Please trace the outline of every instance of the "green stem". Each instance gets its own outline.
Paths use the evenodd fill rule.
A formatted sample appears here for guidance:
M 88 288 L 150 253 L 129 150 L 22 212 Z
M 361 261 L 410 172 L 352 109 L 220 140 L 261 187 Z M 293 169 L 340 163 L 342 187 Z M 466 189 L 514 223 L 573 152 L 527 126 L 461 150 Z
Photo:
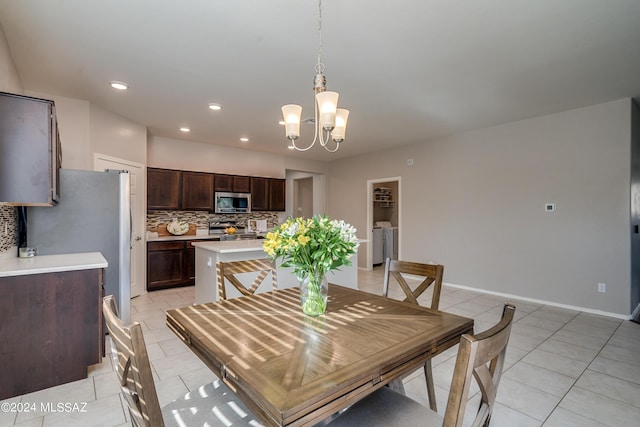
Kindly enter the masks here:
M 302 306 L 303 313 L 313 316 L 322 315 L 326 310 L 326 298 L 322 295 L 321 288 L 323 276 L 314 272 L 309 272 L 307 278 L 308 279 L 307 286 L 307 297 Z

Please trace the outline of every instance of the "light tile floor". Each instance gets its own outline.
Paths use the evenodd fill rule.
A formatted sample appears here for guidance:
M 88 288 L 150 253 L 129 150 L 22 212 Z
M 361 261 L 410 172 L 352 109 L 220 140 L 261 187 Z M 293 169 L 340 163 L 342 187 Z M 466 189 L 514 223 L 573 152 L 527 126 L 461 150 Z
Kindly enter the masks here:
M 640 325 L 633 322 L 514 300 L 517 308 L 503 376 L 491 425 L 495 427 L 534 426 L 562 427 L 573 426 L 602 426 L 623 427 L 640 425 Z M 87 379 L 0 401 L 0 426 L 42 426 L 115 427 L 128 425 L 128 416 L 118 390 L 110 359 L 106 357 L 102 363 L 91 367 Z M 156 383 L 159 399 L 162 405 L 213 379 L 213 374 L 165 325 L 165 312 L 168 308 L 191 304 L 194 298 L 194 287 L 187 287 L 153 292 L 132 300 L 132 318 L 142 324 Z M 442 292 L 440 306 L 442 310 L 475 318 L 475 331 L 481 331 L 497 322 L 504 302 L 502 298 L 444 286 Z M 433 359 L 433 368 L 439 412 L 444 412 L 456 355 L 456 347 Z M 359 271 L 359 288 L 380 295 L 382 288 L 382 267 L 371 272 Z M 405 379 L 406 393 L 426 405 L 426 392 L 423 374 L 419 371 Z M 478 406 L 477 386 L 471 392 L 469 412 Z M 71 405 L 59 408 L 58 403 Z

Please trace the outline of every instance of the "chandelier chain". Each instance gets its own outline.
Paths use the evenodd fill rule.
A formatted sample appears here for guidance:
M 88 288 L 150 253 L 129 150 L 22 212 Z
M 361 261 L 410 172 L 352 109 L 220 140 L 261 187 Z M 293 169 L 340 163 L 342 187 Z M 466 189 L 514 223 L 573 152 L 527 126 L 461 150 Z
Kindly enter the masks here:
M 318 7 L 318 61 L 316 67 L 316 73 L 324 73 L 324 65 L 322 62 L 322 54 L 323 50 L 322 37 L 322 2 L 323 1 L 319 0 Z

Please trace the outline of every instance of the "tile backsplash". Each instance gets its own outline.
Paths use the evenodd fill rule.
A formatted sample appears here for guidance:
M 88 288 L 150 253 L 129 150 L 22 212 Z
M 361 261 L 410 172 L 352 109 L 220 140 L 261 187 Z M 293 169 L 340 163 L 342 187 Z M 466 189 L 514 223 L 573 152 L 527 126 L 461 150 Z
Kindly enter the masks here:
M 0 254 L 12 248 L 17 246 L 17 212 L 14 206 L 0 204 Z M 5 225 L 8 232 L 9 233 L 5 233 Z
M 156 228 L 158 224 L 165 224 L 175 219 L 185 221 L 189 223 L 196 224 L 196 227 L 204 227 L 208 228 L 210 222 L 222 222 L 235 221 L 238 226 L 245 227 L 247 220 L 251 219 L 262 220 L 267 220 L 267 227 L 275 227 L 284 220 L 282 212 L 253 212 L 249 214 L 211 214 L 207 212 L 197 211 L 165 211 L 155 210 L 147 212 L 147 220 L 146 225 L 148 230 L 152 228 Z

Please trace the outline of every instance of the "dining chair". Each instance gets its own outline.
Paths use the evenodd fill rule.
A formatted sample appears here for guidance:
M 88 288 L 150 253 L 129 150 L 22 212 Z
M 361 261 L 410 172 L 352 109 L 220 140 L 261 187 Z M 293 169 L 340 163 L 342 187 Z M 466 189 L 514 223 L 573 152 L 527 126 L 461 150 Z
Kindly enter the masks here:
M 516 307 L 508 303 L 504 306 L 501 320 L 493 327 L 477 335 L 465 334 L 461 337 L 446 409 L 443 416 L 410 398 L 387 387 L 383 387 L 351 406 L 327 425 L 333 427 L 383 426 L 388 427 L 424 426 L 433 427 L 458 427 L 462 426 L 470 388 L 473 378 L 478 383 L 481 395 L 480 405 L 472 423 L 464 423 L 474 427 L 489 426 L 503 369 L 506 351 Z
M 404 301 L 418 305 L 420 305 L 418 299 L 429 287 L 433 285 L 433 289 L 431 297 L 430 308 L 434 310 L 438 310 L 442 285 L 444 266 L 439 264 L 427 264 L 407 261 L 395 260 L 388 258 L 386 260 L 383 285 L 383 295 L 388 298 L 391 278 L 395 279 L 395 283 L 401 288 L 404 293 L 405 297 Z M 430 407 L 433 411 L 437 411 L 437 407 L 433 377 L 431 358 L 425 362 L 423 367 L 426 380 L 427 391 Z M 422 282 L 412 289 L 402 274 L 406 274 L 423 278 Z
M 277 290 L 277 280 L 276 265 L 269 259 L 259 259 L 239 261 L 220 261 L 216 263 L 218 294 L 219 300 L 224 300 L 227 298 L 226 293 L 226 284 L 227 280 L 231 284 L 243 295 L 253 295 L 269 274 L 271 274 L 272 290 Z M 257 272 L 259 273 L 250 285 L 246 285 L 241 281 L 237 275 L 252 272 Z
M 105 323 L 111 339 L 112 347 L 111 351 L 114 368 L 121 388 L 121 393 L 128 407 L 131 423 L 135 427 L 194 426 L 261 426 L 254 414 L 240 401 L 228 387 L 218 380 L 200 387 L 173 401 L 161 408 L 159 404 L 144 338 L 140 324 L 136 322 L 128 323 L 119 318 L 114 297 L 110 295 L 103 298 L 103 311 Z

